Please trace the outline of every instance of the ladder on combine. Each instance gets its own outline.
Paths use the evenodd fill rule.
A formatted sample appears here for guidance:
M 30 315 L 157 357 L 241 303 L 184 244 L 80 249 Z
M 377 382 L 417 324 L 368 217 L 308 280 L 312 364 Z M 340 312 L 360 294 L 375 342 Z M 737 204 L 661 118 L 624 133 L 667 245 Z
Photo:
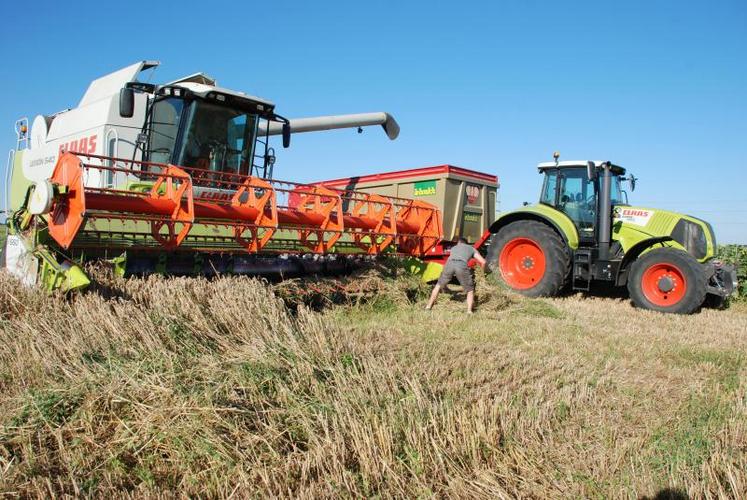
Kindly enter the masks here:
M 29 137 L 28 133 L 29 129 L 28 122 L 28 118 L 24 117 L 16 121 L 15 125 L 15 129 L 17 140 L 15 149 L 10 149 L 8 155 L 5 174 L 4 208 L 4 212 L 6 215 L 9 211 L 9 206 L 12 175 L 15 161 L 15 156 L 17 151 L 28 148 L 29 144 Z

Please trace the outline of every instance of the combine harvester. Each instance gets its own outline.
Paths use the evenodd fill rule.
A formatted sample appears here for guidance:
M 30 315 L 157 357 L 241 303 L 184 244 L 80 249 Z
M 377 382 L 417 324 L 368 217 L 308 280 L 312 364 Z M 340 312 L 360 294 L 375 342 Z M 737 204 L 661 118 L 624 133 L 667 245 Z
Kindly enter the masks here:
M 160 272 L 171 274 L 200 274 L 233 273 L 283 276 L 348 270 L 352 256 L 390 254 L 419 257 L 425 255 L 442 240 L 440 210 L 428 203 L 419 200 L 275 180 L 272 172 L 276 157 L 269 143 L 270 136 L 281 135 L 284 148 L 289 146 L 291 133 L 381 125 L 390 139 L 398 137 L 399 126 L 387 112 L 287 120 L 276 113 L 274 103 L 217 86 L 215 80 L 201 73 L 161 85 L 142 83 L 137 78 L 142 71 L 156 67 L 159 63 L 143 61 L 93 81 L 77 107 L 49 116 L 36 116 L 29 131 L 27 119 L 17 122 L 18 146 L 9 159 L 6 183 L 7 240 L 4 265 L 26 284 L 40 283 L 45 289 L 77 290 L 90 283 L 80 264 L 89 259 L 109 259 L 121 274 Z

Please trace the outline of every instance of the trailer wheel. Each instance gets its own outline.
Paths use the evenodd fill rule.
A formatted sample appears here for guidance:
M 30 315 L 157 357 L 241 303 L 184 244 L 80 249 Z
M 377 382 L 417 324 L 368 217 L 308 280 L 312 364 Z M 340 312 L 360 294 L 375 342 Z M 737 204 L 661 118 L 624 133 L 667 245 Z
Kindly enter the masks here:
M 689 314 L 693 312 L 703 304 L 707 293 L 707 283 L 700 264 L 688 253 L 679 249 L 665 248 L 658 248 L 645 253 L 632 264 L 631 271 L 628 281 L 628 288 L 631 298 L 636 306 L 662 312 L 682 314 Z
M 555 296 L 565 287 L 570 273 L 571 256 L 569 248 L 560 236 L 546 224 L 537 221 L 525 220 L 508 224 L 492 237 L 488 253 L 488 261 L 493 269 L 497 268 L 503 281 L 511 288 L 519 293 L 530 297 Z

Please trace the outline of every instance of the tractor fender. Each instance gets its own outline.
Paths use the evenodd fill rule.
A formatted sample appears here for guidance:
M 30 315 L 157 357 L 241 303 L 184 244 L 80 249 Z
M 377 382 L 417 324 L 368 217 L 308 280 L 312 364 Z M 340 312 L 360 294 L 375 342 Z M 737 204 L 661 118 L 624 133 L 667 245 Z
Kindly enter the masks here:
M 663 236 L 661 237 L 655 237 L 646 239 L 639 242 L 634 245 L 625 253 L 618 269 L 615 282 L 619 286 L 623 286 L 627 284 L 627 278 L 630 265 L 643 253 L 655 245 L 664 243 L 668 241 L 674 241 L 671 236 Z
M 579 238 L 577 230 L 572 221 L 564 214 L 548 207 L 537 205 L 504 214 L 489 227 L 490 234 L 496 234 L 504 227 L 511 223 L 522 220 L 534 220 L 548 225 L 559 234 L 564 241 L 572 250 L 577 250 L 579 243 Z

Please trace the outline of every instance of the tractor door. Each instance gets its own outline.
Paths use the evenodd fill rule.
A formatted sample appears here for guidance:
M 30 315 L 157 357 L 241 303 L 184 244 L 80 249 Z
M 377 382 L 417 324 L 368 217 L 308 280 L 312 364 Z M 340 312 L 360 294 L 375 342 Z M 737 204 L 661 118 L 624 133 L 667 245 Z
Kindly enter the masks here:
M 596 219 L 596 195 L 595 182 L 588 179 L 586 168 L 572 168 L 549 169 L 545 171 L 546 177 L 541 202 L 553 206 L 567 215 L 574 223 L 578 229 L 580 242 L 590 244 L 594 242 Z

